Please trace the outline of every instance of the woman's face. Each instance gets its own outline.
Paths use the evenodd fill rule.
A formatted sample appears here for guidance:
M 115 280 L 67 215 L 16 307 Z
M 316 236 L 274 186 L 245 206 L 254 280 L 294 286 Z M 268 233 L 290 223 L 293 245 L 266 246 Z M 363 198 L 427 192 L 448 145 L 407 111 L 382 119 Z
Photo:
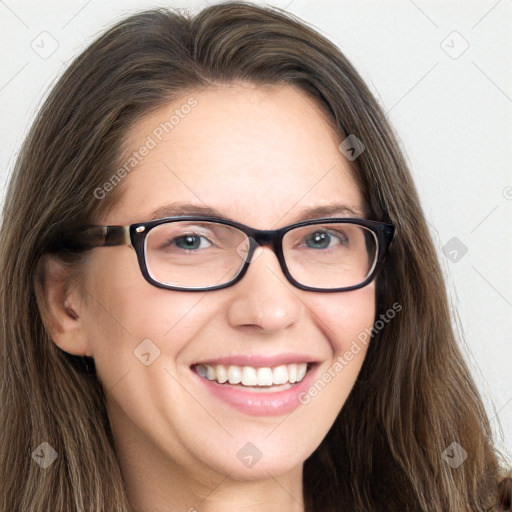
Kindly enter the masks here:
M 337 293 L 308 292 L 294 287 L 284 277 L 275 254 L 269 247 L 259 249 L 244 278 L 229 288 L 204 292 L 169 291 L 150 285 L 141 275 L 134 250 L 127 246 L 93 249 L 86 270 L 86 299 L 80 311 L 85 336 L 106 394 L 108 411 L 120 460 L 136 460 L 139 467 L 156 463 L 180 475 L 199 479 L 216 471 L 239 480 L 253 480 L 300 470 L 305 459 L 319 446 L 349 395 L 365 357 L 366 347 L 359 343 L 359 351 L 350 350 L 359 333 L 373 326 L 375 308 L 373 283 L 359 290 Z M 318 107 L 308 96 L 291 87 L 265 88 L 244 84 L 219 86 L 197 91 L 152 113 L 135 125 L 127 141 L 127 159 L 137 151 L 138 163 L 122 181 L 123 192 L 115 210 L 100 221 L 108 225 L 124 225 L 173 215 L 172 207 L 179 204 L 176 214 L 198 212 L 207 207 L 219 211 L 221 216 L 260 229 L 274 229 L 311 217 L 362 216 L 362 198 L 345 157 L 338 149 L 341 139 L 331 129 Z M 210 381 L 197 373 L 194 365 L 221 361 L 227 366 L 275 367 L 295 363 L 314 363 L 300 384 L 282 384 L 278 396 L 275 389 L 260 386 L 257 390 Z M 308 210 L 338 203 L 350 208 L 329 215 L 307 214 Z M 306 393 L 317 382 L 317 392 Z

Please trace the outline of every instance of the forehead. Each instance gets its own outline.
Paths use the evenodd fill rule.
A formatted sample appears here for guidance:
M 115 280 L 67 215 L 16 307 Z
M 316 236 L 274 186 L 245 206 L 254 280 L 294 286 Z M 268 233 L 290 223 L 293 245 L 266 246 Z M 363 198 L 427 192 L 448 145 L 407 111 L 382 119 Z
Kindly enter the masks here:
M 361 194 L 353 177 L 349 162 L 337 148 L 344 137 L 333 128 L 321 107 L 311 97 L 291 86 L 265 87 L 243 84 L 233 84 L 192 91 L 151 113 L 134 125 L 125 142 L 125 158 L 136 158 L 136 163 L 122 182 L 123 191 L 112 220 L 122 223 L 137 222 L 151 218 L 156 210 L 165 211 L 165 205 L 188 203 L 217 210 L 225 217 L 263 228 L 298 220 L 297 215 L 305 208 L 341 203 L 362 216 Z

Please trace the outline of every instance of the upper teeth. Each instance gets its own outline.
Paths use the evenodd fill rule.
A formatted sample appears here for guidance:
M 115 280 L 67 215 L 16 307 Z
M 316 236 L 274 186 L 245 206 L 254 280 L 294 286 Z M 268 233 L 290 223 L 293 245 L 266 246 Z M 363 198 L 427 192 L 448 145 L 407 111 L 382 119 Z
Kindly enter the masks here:
M 308 362 L 295 364 L 282 365 L 275 367 L 261 367 L 241 366 L 231 365 L 232 366 L 200 364 L 196 366 L 197 372 L 202 376 L 210 380 L 215 380 L 220 383 L 224 383 L 228 381 L 231 384 L 241 384 L 247 386 L 270 386 L 274 384 L 296 383 L 301 381 L 304 377 L 307 371 Z

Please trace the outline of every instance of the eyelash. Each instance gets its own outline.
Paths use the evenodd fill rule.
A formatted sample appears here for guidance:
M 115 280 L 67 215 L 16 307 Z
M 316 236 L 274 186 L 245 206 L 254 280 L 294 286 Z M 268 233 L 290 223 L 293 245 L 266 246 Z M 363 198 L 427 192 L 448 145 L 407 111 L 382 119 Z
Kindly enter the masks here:
M 308 234 L 304 239 L 303 237 L 303 242 L 298 246 L 304 247 L 307 243 L 306 241 L 308 237 L 315 235 L 317 233 L 324 233 L 339 240 L 339 245 L 348 245 L 348 241 L 345 235 L 339 232 L 331 230 L 318 230 Z M 209 244 L 215 246 L 216 244 L 212 242 L 209 238 L 202 234 L 193 232 L 188 233 L 184 233 L 167 241 L 165 246 L 177 246 L 177 241 L 181 239 L 185 239 L 188 237 L 193 237 L 201 239 L 207 240 Z M 332 249 L 332 247 L 329 247 L 323 250 Z

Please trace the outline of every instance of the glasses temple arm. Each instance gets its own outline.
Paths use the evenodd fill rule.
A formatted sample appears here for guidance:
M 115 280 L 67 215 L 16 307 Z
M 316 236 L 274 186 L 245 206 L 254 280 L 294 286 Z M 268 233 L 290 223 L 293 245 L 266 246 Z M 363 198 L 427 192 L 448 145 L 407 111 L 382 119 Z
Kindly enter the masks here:
M 84 230 L 77 234 L 77 242 L 81 245 L 87 247 L 114 246 L 130 244 L 130 226 L 92 226 Z

